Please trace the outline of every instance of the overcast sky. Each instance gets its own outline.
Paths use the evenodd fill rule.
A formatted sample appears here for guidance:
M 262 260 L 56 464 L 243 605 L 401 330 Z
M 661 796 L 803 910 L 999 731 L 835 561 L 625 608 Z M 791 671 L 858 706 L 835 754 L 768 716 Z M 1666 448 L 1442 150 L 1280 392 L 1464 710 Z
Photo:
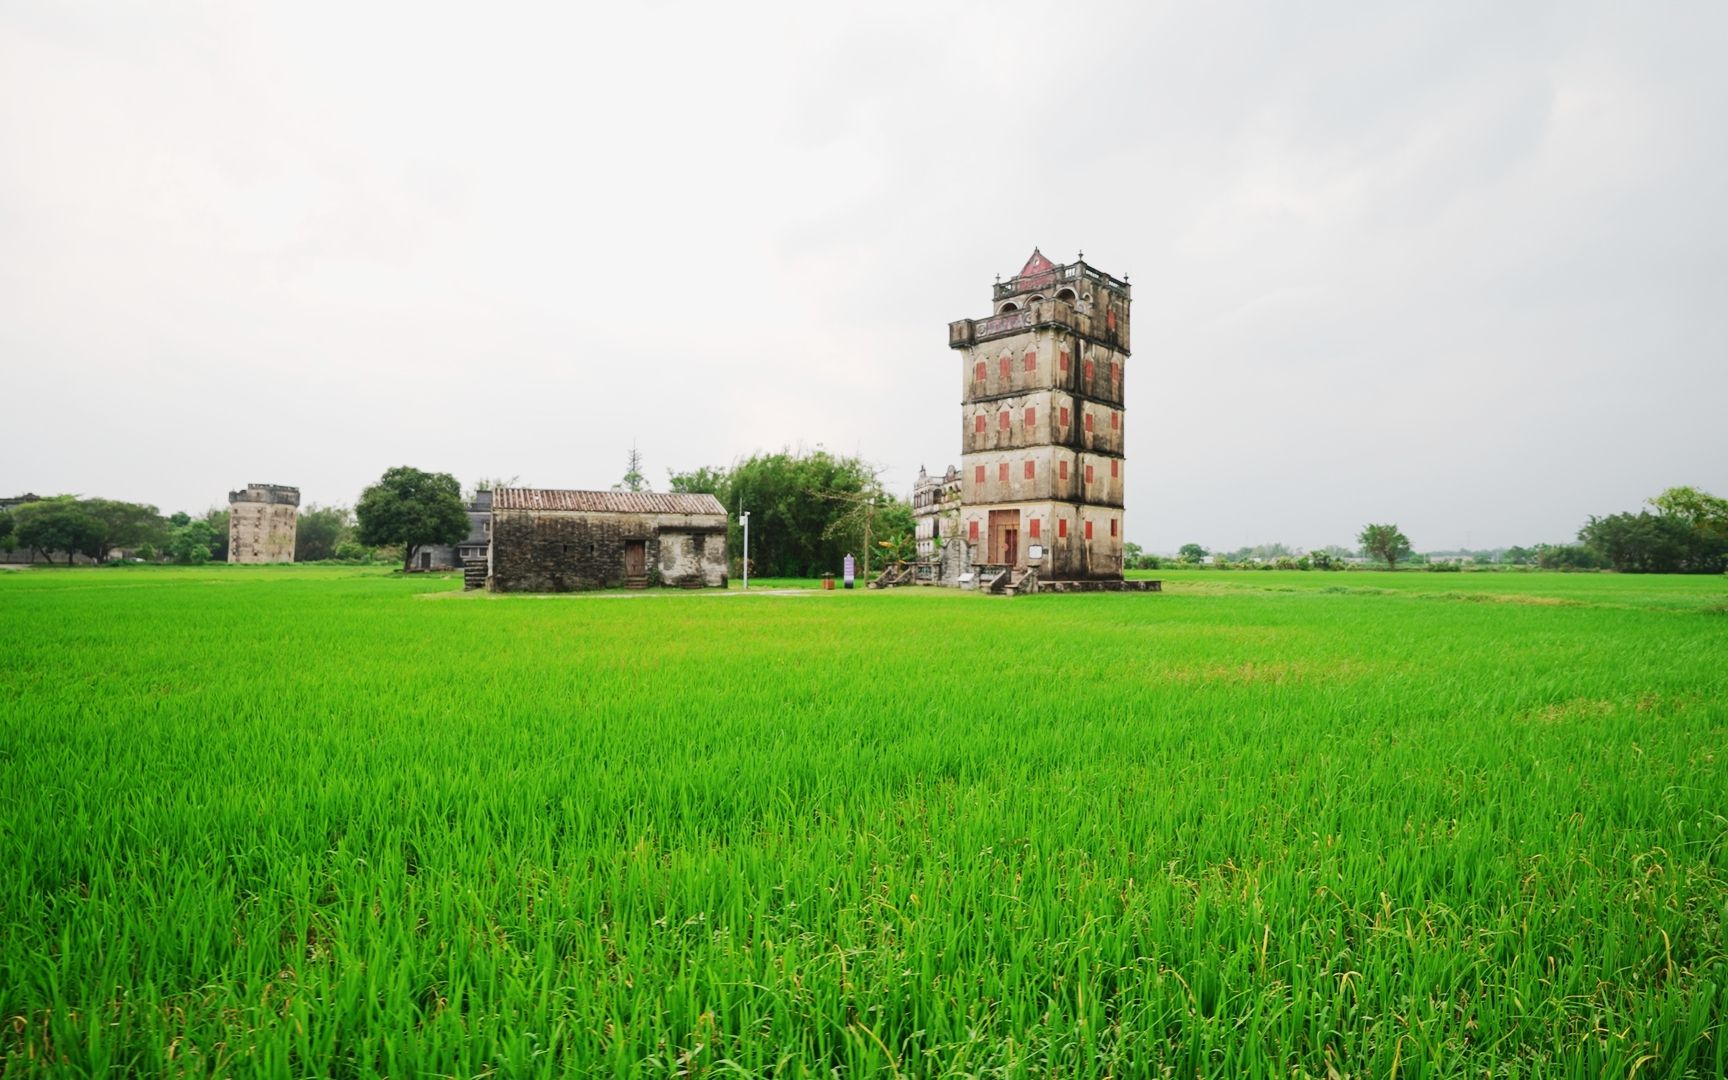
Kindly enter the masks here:
M 993 277 L 1015 273 L 1034 247 L 1132 279 L 1134 352 L 1126 368 L 1127 538 L 1148 547 L 1348 544 L 1366 521 L 1397 521 L 1420 550 L 1569 539 L 1589 514 L 1626 510 L 1674 483 L 1728 492 L 1728 5 L 1678 4 L 986 4 L 757 5 L 99 4 L 7 2 L 0 16 L 0 491 L 102 495 L 198 512 L 249 481 L 298 484 L 306 501 L 346 504 L 393 464 L 551 487 L 610 487 L 635 441 L 651 477 L 791 445 L 864 455 L 895 491 L 959 458 L 960 357 L 945 347 L 948 321 L 988 314 Z

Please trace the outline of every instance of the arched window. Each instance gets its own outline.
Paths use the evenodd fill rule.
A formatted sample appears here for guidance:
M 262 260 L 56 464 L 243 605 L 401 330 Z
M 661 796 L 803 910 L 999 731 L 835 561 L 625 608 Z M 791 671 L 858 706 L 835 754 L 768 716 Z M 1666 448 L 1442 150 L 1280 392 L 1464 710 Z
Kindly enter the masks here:
M 1075 303 L 1077 297 L 1074 290 L 1065 288 L 1058 291 L 1055 299 L 1071 304 Z
M 1018 312 L 1020 309 L 1018 305 L 1010 301 L 1003 304 L 998 310 L 998 314 L 1006 314 Z

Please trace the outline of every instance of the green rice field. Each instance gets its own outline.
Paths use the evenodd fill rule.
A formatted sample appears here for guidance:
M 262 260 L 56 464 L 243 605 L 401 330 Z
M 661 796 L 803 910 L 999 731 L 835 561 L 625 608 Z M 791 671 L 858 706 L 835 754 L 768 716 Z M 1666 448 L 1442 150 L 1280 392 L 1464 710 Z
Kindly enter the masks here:
M 992 598 L 936 590 L 613 594 L 552 598 L 461 595 L 456 578 L 353 569 L 216 567 L 0 572 L 0 1072 L 7 1076 L 1520 1077 L 1713 1078 L 1728 1075 L 1728 588 L 1725 579 L 1536 574 L 1166 572 L 1164 594 Z

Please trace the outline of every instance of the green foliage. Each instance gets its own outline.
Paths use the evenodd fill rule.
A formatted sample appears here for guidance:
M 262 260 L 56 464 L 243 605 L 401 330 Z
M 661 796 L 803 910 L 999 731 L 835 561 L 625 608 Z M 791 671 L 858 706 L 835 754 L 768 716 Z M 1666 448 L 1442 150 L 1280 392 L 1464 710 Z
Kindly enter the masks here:
M 0 787 L 9 801 L 0 840 L 0 963 L 7 1076 L 250 1076 L 1301 1077 L 1707 1077 L 1724 1075 L 1727 762 L 1715 736 L 1728 722 L 1722 581 L 1643 575 L 1166 573 L 1166 596 L 1052 596 L 1005 602 L 935 589 L 777 597 L 415 601 L 457 582 L 342 568 L 150 568 L 124 575 L 0 574 Z M 935 666 L 959 641 L 989 662 Z M 1037 656 L 1037 678 L 1006 677 L 1015 656 Z
M 69 566 L 79 553 L 99 560 L 105 552 L 102 546 L 107 527 L 75 497 L 68 495 L 50 498 L 20 505 L 14 510 L 16 543 L 21 547 L 39 552 L 51 561 L 54 553 L 63 553 Z
M 372 546 L 401 545 L 404 552 L 403 570 L 408 569 L 418 548 L 427 545 L 455 545 L 468 535 L 469 522 L 459 483 L 449 473 L 428 473 L 411 467 L 401 466 L 388 469 L 379 482 L 365 489 L 355 509 L 358 526 L 356 537 L 361 543 Z
M 1643 573 L 1719 573 L 1728 568 L 1728 534 L 1719 535 L 1709 526 L 1696 527 L 1678 515 L 1642 513 L 1621 513 L 1602 518 L 1592 516 L 1579 534 L 1579 539 L 1607 565 L 1620 572 Z
M 1535 563 L 1543 570 L 1592 570 L 1602 568 L 1605 564 L 1594 550 L 1582 544 L 1564 545 L 1541 544 L 1535 550 Z
M 1535 549 L 1518 546 L 1512 546 L 1505 550 L 1502 557 L 1503 562 L 1513 565 L 1532 565 L 1536 560 L 1537 553 Z
M 728 549 L 741 555 L 742 535 L 737 516 L 740 510 L 750 511 L 752 576 L 806 578 L 837 569 L 848 551 L 859 557 L 861 569 L 867 557 L 879 563 L 885 555 L 912 550 L 914 521 L 910 505 L 885 492 L 874 469 L 861 459 L 833 455 L 823 450 L 795 453 L 785 450 L 770 454 L 756 454 L 727 468 L 708 467 L 669 475 L 672 492 L 714 493 L 727 508 L 732 524 Z M 887 553 L 877 545 L 885 539 L 891 543 Z
M 175 563 L 196 565 L 211 561 L 219 543 L 219 538 L 213 526 L 206 520 L 189 520 L 185 524 L 175 527 L 170 533 L 166 547 L 167 554 Z
M 1395 569 L 1397 562 L 1412 555 L 1410 542 L 1395 524 L 1368 524 L 1359 535 L 1358 541 L 1365 556 L 1385 561 L 1389 569 Z
M 229 554 L 230 526 L 231 514 L 230 510 L 213 508 L 206 512 L 201 520 L 210 528 L 209 548 L 211 561 L 226 562 Z
M 15 542 L 13 538 L 15 527 L 15 517 L 9 510 L 0 510 L 0 551 L 10 552 L 15 550 Z
M 337 557 L 337 551 L 349 538 L 354 530 L 354 519 L 352 511 L 345 507 L 320 507 L 316 504 L 310 504 L 298 514 L 294 560 L 298 562 L 330 560 Z
M 1181 546 L 1178 553 L 1179 557 L 1185 562 L 1198 564 L 1204 561 L 1209 554 L 1208 550 L 1200 544 L 1194 543 L 1186 543 Z
M 617 488 L 633 492 L 638 492 L 649 490 L 649 486 L 641 470 L 642 466 L 642 455 L 633 443 L 628 452 L 626 472 Z
M 1670 488 L 1648 501 L 1664 515 L 1679 519 L 1695 530 L 1720 538 L 1728 539 L 1728 500 L 1694 488 L 1682 486 Z

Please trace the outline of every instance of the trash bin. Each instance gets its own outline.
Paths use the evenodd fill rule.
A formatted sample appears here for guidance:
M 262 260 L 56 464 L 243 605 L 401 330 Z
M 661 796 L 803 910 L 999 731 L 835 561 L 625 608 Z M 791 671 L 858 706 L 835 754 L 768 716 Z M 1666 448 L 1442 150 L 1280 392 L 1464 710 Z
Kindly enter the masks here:
M 834 585 L 835 577 L 833 573 L 824 573 L 821 576 L 823 590 L 830 591 L 834 590 Z

